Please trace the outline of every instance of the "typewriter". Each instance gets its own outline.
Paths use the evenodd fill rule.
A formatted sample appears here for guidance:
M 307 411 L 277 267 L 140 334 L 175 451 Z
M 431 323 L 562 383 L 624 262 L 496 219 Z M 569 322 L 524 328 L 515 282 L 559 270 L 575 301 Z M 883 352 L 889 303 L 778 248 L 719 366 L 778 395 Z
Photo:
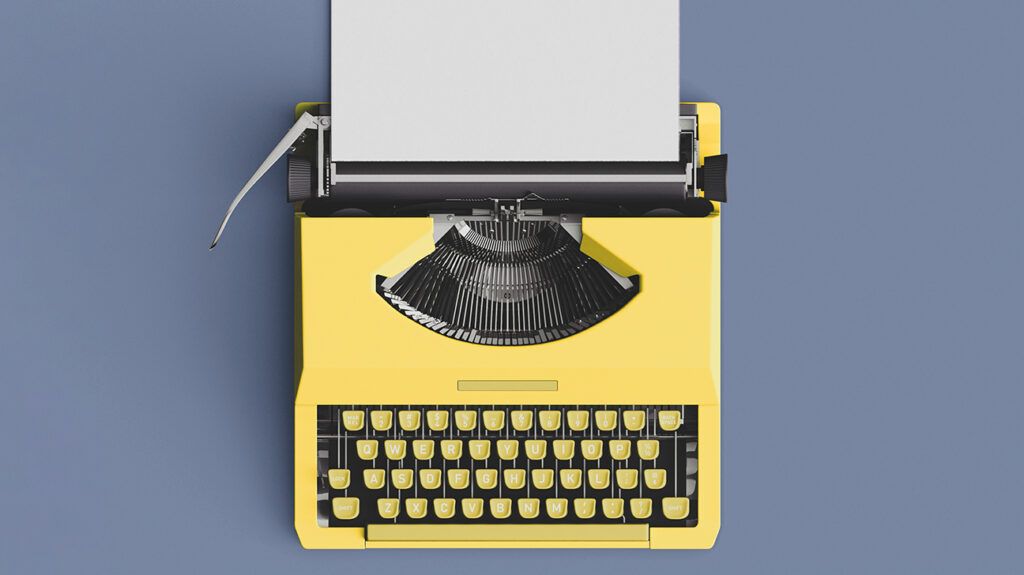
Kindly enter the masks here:
M 294 205 L 295 297 L 294 507 L 296 532 L 305 548 L 557 547 L 710 548 L 718 535 L 720 518 L 720 206 L 726 199 L 726 156 L 720 154 L 720 111 L 715 103 L 679 104 L 679 160 L 671 162 L 345 162 L 331 156 L 331 104 L 305 103 L 296 106 L 296 123 L 232 203 L 213 244 L 242 197 L 279 158 L 287 156 L 287 199 Z

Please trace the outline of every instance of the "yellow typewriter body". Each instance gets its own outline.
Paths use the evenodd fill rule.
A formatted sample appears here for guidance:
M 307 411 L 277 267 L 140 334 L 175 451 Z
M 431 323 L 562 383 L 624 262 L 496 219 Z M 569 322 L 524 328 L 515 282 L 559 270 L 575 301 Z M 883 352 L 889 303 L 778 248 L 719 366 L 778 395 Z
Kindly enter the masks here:
M 375 277 L 396 275 L 435 249 L 430 217 L 316 218 L 295 214 L 296 287 L 295 334 L 295 527 L 304 548 L 465 547 L 568 547 L 711 548 L 720 527 L 720 215 L 716 211 L 706 218 L 583 217 L 581 250 L 621 276 L 640 275 L 640 292 L 623 308 L 595 326 L 566 338 L 541 344 L 506 347 L 479 345 L 442 336 L 399 314 L 375 292 Z M 698 406 L 699 514 L 693 527 L 654 526 L 617 537 L 615 529 L 573 528 L 572 514 L 556 529 L 505 530 L 497 520 L 458 521 L 477 535 L 463 538 L 455 528 L 435 537 L 438 526 L 407 521 L 400 537 L 374 537 L 367 527 L 324 526 L 318 519 L 318 482 L 324 481 L 324 470 L 318 464 L 318 405 L 402 406 L 425 410 L 435 406 L 537 406 L 568 409 L 580 405 L 674 405 Z M 719 110 L 717 104 L 697 103 L 700 126 L 700 158 L 719 153 Z M 488 528 L 501 535 L 487 540 Z

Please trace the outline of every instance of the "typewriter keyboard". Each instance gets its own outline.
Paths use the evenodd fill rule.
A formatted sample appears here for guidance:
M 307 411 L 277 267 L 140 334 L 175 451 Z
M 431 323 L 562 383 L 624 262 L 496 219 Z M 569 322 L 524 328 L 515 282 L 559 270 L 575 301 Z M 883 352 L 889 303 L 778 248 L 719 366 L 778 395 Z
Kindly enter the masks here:
M 692 527 L 697 525 L 697 407 L 692 405 L 624 406 L 469 406 L 322 405 L 318 407 L 318 516 L 321 527 L 353 527 L 380 524 L 641 524 L 653 527 Z

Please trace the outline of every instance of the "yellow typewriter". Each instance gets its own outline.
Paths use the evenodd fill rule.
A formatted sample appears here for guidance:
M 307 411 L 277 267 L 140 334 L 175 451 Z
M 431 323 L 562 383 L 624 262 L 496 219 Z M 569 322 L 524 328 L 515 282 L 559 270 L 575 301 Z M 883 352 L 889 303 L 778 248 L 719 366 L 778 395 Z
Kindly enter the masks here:
M 288 156 L 288 198 L 295 206 L 295 528 L 305 548 L 556 547 L 702 548 L 713 546 L 720 526 L 720 203 L 726 200 L 726 157 L 720 154 L 720 113 L 715 103 L 682 103 L 678 113 L 679 161 L 666 162 L 345 162 L 331 157 L 332 105 L 312 103 L 296 107 L 297 123 L 233 202 L 227 214 L 279 156 Z

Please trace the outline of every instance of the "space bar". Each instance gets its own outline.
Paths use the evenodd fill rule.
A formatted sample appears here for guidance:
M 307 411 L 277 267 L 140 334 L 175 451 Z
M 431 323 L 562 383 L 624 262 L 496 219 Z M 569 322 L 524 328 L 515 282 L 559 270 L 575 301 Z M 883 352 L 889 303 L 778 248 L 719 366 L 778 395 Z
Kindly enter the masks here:
M 424 525 L 402 524 L 369 524 L 367 528 L 366 537 L 367 541 L 649 541 L 648 524 L 513 524 L 507 525 L 485 524 L 444 524 Z

